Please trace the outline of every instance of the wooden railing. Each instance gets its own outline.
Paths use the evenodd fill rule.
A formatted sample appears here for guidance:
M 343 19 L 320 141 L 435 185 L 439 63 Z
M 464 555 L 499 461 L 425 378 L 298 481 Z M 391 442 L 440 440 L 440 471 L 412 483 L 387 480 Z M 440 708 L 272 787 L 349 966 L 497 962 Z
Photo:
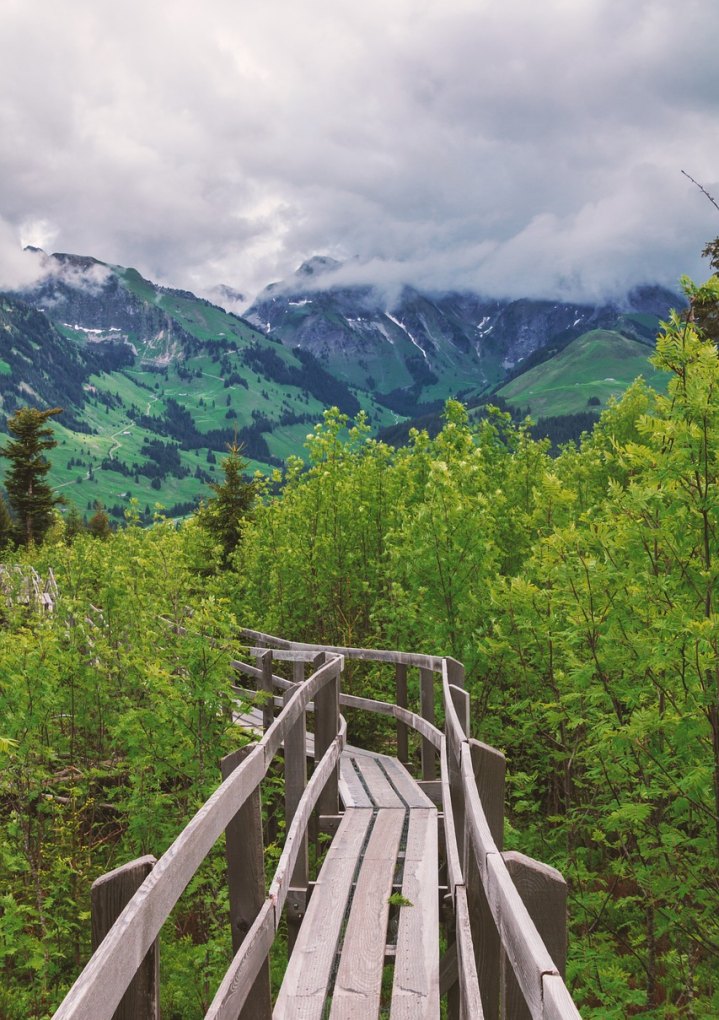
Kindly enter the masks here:
M 232 938 L 235 955 L 205 1018 L 270 1018 L 268 956 L 285 908 L 291 942 L 311 890 L 307 870 L 308 825 L 313 812 L 320 830 L 334 832 L 339 818 L 337 775 L 347 729 L 339 708 L 383 714 L 395 719 L 397 758 L 408 763 L 413 732 L 419 737 L 420 784 L 441 809 L 445 865 L 437 887 L 442 896 L 449 947 L 441 963 L 440 979 L 450 1018 L 576 1020 L 580 1017 L 562 978 L 566 947 L 566 888 L 559 873 L 520 854 L 502 854 L 504 756 L 469 736 L 469 702 L 462 665 L 454 659 L 419 654 L 295 643 L 255 631 L 243 631 L 257 665 L 233 661 L 237 673 L 255 680 L 261 696 L 263 736 L 258 742 L 228 756 L 223 763 L 223 782 L 157 863 L 147 857 L 98 880 L 93 891 L 95 953 L 56 1013 L 55 1020 L 109 1020 L 114 1016 L 141 1019 L 158 1016 L 157 937 L 171 910 L 220 835 L 226 833 Z M 259 786 L 284 745 L 286 839 L 275 874 L 265 895 Z M 394 665 L 395 702 L 378 701 L 341 690 L 340 678 L 347 659 Z M 306 711 L 314 711 L 314 771 L 307 781 Z M 292 662 L 292 681 L 273 674 L 274 661 Z M 418 669 L 418 698 L 410 698 L 408 670 Z M 444 731 L 436 725 L 435 710 L 444 715 Z M 306 681 L 303 674 L 308 661 L 313 671 Z

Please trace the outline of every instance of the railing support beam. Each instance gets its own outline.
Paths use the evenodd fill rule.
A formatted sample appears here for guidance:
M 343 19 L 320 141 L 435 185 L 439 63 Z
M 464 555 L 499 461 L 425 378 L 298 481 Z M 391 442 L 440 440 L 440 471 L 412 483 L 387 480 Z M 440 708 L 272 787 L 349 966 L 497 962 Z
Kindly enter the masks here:
M 258 786 L 250 795 L 226 828 L 226 855 L 233 953 L 236 953 L 256 919 L 265 901 L 264 853 L 260 791 Z M 270 989 L 269 961 L 265 958 L 239 1015 L 239 1020 L 271 1020 L 272 1008 Z M 250 752 L 252 744 L 226 755 L 220 762 L 223 781 L 231 774 Z
M 419 671 L 420 677 L 420 707 L 422 718 L 434 725 L 435 719 L 434 688 L 434 673 L 431 669 L 420 667 Z M 423 736 L 421 747 L 422 780 L 432 780 L 437 777 L 437 773 L 434 747 L 428 739 Z
M 567 950 L 567 885 L 561 873 L 553 868 L 517 852 L 508 852 L 503 855 L 505 864 L 515 886 L 542 940 L 562 978 L 565 974 Z M 530 1012 L 506 956 L 502 952 L 502 1020 L 531 1020 Z
M 92 946 L 93 952 L 100 944 L 122 911 L 150 873 L 157 861 L 154 856 L 148 855 L 128 863 L 97 879 L 91 887 Z M 113 1020 L 159 1020 L 160 1015 L 159 998 L 159 944 L 156 939 L 140 966 L 113 1016 Z

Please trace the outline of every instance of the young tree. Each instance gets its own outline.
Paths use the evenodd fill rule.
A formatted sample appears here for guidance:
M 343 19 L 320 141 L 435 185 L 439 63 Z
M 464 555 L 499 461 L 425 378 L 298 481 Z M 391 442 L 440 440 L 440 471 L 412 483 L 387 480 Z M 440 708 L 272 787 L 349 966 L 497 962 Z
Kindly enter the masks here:
M 224 563 L 228 562 L 230 556 L 240 542 L 245 522 L 250 512 L 256 496 L 256 487 L 254 482 L 246 482 L 243 473 L 248 463 L 241 457 L 241 449 L 236 440 L 228 448 L 228 455 L 221 464 L 224 475 L 224 481 L 218 484 L 210 483 L 215 496 L 202 505 L 198 513 L 198 521 L 222 546 Z
M 62 412 L 61 408 L 53 408 L 43 411 L 25 406 L 8 419 L 7 426 L 10 433 L 16 437 L 0 448 L 0 455 L 8 458 L 11 462 L 5 476 L 5 485 L 11 509 L 15 519 L 15 536 L 20 543 L 26 545 L 40 543 L 52 523 L 54 506 L 62 502 L 45 480 L 50 464 L 45 455 L 46 451 L 58 445 L 47 420 Z
M 0 494 L 0 549 L 3 549 L 11 541 L 13 528 L 12 521 L 5 499 Z

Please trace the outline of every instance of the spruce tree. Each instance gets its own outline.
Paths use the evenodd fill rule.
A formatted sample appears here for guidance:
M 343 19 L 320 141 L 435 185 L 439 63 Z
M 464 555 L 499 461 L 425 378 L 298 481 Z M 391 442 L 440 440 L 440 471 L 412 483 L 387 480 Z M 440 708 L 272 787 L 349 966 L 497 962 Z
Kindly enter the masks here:
M 0 494 L 0 550 L 6 547 L 12 538 L 13 530 L 12 520 L 4 497 Z
M 230 556 L 241 540 L 244 524 L 251 510 L 256 494 L 255 483 L 246 481 L 243 474 L 248 464 L 241 455 L 241 449 L 236 440 L 228 446 L 228 454 L 221 464 L 224 475 L 224 482 L 210 485 L 216 496 L 203 504 L 198 511 L 198 522 L 222 544 L 224 563 L 228 562 Z
M 5 486 L 9 502 L 14 518 L 14 536 L 19 543 L 28 546 L 34 543 L 40 543 L 53 521 L 54 506 L 64 501 L 53 492 L 45 479 L 51 465 L 44 454 L 57 445 L 47 420 L 63 411 L 57 407 L 42 411 L 35 408 L 24 407 L 8 418 L 7 427 L 10 433 L 16 437 L 0 448 L 0 455 L 10 460 L 10 466 L 5 475 Z

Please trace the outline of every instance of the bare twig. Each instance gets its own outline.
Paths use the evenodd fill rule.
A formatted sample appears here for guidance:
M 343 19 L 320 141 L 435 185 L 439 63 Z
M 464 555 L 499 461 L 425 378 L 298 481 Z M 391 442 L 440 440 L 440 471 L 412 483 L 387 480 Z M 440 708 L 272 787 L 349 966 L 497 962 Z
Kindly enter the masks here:
M 715 199 L 710 195 L 706 189 L 685 171 L 681 169 L 681 173 L 685 176 L 705 195 L 719 212 L 719 205 Z

